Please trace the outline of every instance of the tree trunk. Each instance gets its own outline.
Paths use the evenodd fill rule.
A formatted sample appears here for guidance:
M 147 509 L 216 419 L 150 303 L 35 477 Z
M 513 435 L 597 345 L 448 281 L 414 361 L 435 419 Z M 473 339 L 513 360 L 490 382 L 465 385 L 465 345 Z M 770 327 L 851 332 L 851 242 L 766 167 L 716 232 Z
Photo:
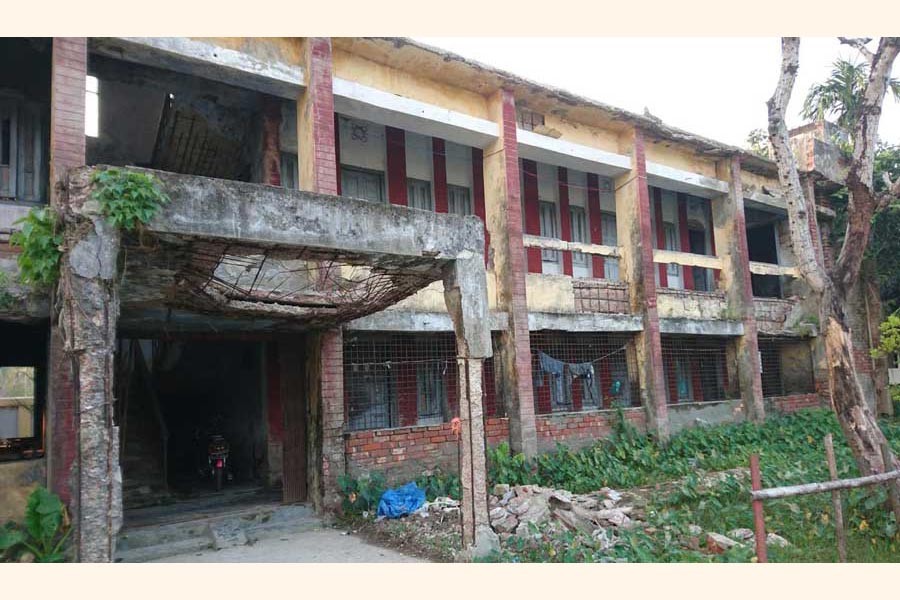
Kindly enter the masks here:
M 879 116 L 891 67 L 900 47 L 899 38 L 882 38 L 877 51 L 860 50 L 870 60 L 870 75 L 861 102 L 860 114 L 853 133 L 854 149 L 846 183 L 849 195 L 847 227 L 842 248 L 832 273 L 826 273 L 814 250 L 809 221 L 815 210 L 815 198 L 805 197 L 800 182 L 797 161 L 790 147 L 785 115 L 799 67 L 799 38 L 782 38 L 782 61 L 777 88 L 768 103 L 769 136 L 787 206 L 791 238 L 798 256 L 798 267 L 813 293 L 821 298 L 820 311 L 833 408 L 862 475 L 882 473 L 887 469 L 881 451 L 885 438 L 868 406 L 856 375 L 850 330 L 844 311 L 848 289 L 857 284 L 862 260 L 869 238 L 872 217 L 882 202 L 873 192 L 873 166 Z M 890 460 L 897 466 L 897 459 L 891 455 Z

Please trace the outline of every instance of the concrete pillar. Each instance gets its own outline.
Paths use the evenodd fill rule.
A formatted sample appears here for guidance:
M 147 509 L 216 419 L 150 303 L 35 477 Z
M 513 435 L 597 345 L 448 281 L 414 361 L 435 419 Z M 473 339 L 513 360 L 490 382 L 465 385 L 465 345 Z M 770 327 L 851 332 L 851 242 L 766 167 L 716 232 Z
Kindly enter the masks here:
M 85 164 L 85 84 L 87 59 L 86 38 L 52 38 L 50 127 L 50 205 L 59 208 L 66 198 L 58 193 L 56 184 L 64 179 L 67 169 Z M 75 479 L 77 428 L 71 362 L 63 347 L 63 338 L 56 319 L 52 317 L 48 351 L 49 359 L 46 444 L 48 461 L 48 487 L 68 504 L 73 516 L 77 513 L 77 483 Z
M 72 359 L 73 377 L 78 419 L 78 505 L 76 543 L 77 558 L 83 562 L 108 562 L 112 560 L 116 537 L 122 518 L 118 427 L 114 426 L 114 357 L 116 346 L 116 327 L 119 309 L 118 280 L 119 231 L 108 222 L 94 203 L 85 203 L 90 193 L 89 172 L 68 180 L 68 209 L 64 217 L 66 248 L 60 262 L 61 300 L 60 326 L 65 344 L 65 351 Z
M 517 147 L 515 101 L 510 91 L 500 90 L 490 100 L 492 115 L 500 128 L 499 138 L 484 150 L 484 174 L 486 209 L 486 224 L 491 240 L 492 260 L 496 276 L 499 308 L 508 313 L 508 328 L 501 332 L 498 348 L 500 353 L 494 362 L 503 379 L 503 399 L 509 421 L 510 445 L 513 451 L 533 457 L 537 451 L 530 345 L 526 296 L 526 263 L 523 242 L 519 168 Z
M 304 62 L 307 79 L 306 86 L 298 99 L 297 110 L 298 155 L 299 167 L 299 189 L 313 192 L 336 195 L 338 190 L 333 89 L 332 60 L 332 48 L 330 38 L 306 38 L 304 45 Z
M 444 279 L 445 301 L 454 324 L 457 350 L 460 434 L 459 470 L 462 490 L 461 521 L 463 549 L 472 556 L 484 556 L 499 548 L 499 539 L 490 526 L 487 501 L 487 489 L 483 403 L 483 360 L 492 355 L 491 338 L 487 319 L 488 311 L 486 278 L 483 257 L 478 251 L 469 256 L 459 258 L 446 268 Z
M 669 432 L 666 398 L 665 374 L 662 355 L 653 258 L 653 244 L 650 212 L 651 208 L 646 172 L 646 163 L 643 132 L 635 128 L 632 137 L 622 140 L 622 151 L 631 153 L 632 167 L 630 172 L 617 178 L 615 185 L 616 195 L 617 234 L 621 249 L 620 276 L 627 282 L 632 312 L 642 316 L 643 329 L 637 336 L 636 344 L 639 369 L 642 401 L 647 417 L 648 431 L 661 440 L 668 440 Z
M 741 174 L 740 158 L 736 156 L 729 160 L 721 162 L 717 167 L 719 178 L 729 181 L 729 193 L 717 199 L 712 200 L 714 233 L 718 255 L 723 259 L 721 287 L 726 291 L 726 299 L 729 317 L 741 319 L 745 333 L 735 340 L 735 350 L 737 373 L 743 409 L 746 417 L 758 422 L 765 418 L 761 377 L 761 370 L 747 241 Z

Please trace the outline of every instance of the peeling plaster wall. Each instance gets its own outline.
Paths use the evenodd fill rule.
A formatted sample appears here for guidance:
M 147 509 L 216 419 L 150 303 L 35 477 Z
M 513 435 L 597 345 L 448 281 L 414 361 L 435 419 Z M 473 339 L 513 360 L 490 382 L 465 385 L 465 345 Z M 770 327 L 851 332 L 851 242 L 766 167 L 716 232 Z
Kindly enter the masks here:
M 718 320 L 727 318 L 727 305 L 724 295 L 719 293 L 697 292 L 682 290 L 659 289 L 657 299 L 660 318 L 675 318 L 682 317 L 695 319 Z
M 648 140 L 645 150 L 647 162 L 660 163 L 670 167 L 699 174 L 709 178 L 717 179 L 716 161 L 701 157 L 689 149 L 680 147 L 672 142 L 664 141 Z
M 619 153 L 618 131 L 617 131 L 577 122 L 561 116 L 558 112 L 565 112 L 562 110 L 556 110 L 543 113 L 545 118 L 545 127 L 549 130 L 555 130 L 561 134 L 559 139 L 614 153 Z
M 526 293 L 527 305 L 529 312 L 545 312 L 572 313 L 576 312 L 575 299 L 573 285 L 573 278 L 565 275 L 549 275 L 529 273 L 526 277 Z
M 46 459 L 41 459 L 13 461 L 0 463 L 0 523 L 4 523 L 9 520 L 20 521 L 24 516 L 28 496 L 37 486 L 46 486 Z
M 483 119 L 490 119 L 486 98 L 482 95 L 473 93 L 457 87 L 435 81 L 422 76 L 428 70 L 420 70 L 414 62 L 404 65 L 404 70 L 395 69 L 351 53 L 335 45 L 333 52 L 334 77 L 349 80 L 384 91 L 410 98 Z M 353 44 L 352 40 L 346 42 Z

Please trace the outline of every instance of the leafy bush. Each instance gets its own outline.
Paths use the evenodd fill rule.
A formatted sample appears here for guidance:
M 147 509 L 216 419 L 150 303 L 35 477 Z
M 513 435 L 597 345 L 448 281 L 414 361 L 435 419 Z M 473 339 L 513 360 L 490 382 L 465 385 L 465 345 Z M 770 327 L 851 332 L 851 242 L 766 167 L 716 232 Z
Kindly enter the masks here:
M 59 277 L 59 262 L 62 251 L 63 236 L 57 229 L 57 220 L 55 212 L 48 207 L 31 209 L 27 215 L 14 223 L 21 228 L 10 236 L 10 245 L 22 248 L 17 260 L 20 272 L 20 279 L 23 283 L 43 287 L 53 285 Z
M 455 474 L 451 473 L 444 473 L 439 467 L 433 470 L 422 474 L 416 479 L 416 483 L 419 488 L 425 491 L 427 500 L 432 501 L 438 497 L 450 497 L 457 500 L 461 500 L 461 486 L 459 477 Z
M 0 555 L 5 560 L 17 560 L 24 554 L 30 552 L 34 557 L 35 562 L 64 562 L 66 557 L 63 547 L 71 531 L 67 512 L 59 497 L 42 487 L 38 487 L 29 496 L 26 508 L 24 524 L 8 523 L 0 530 Z
M 91 197 L 98 201 L 104 214 L 112 224 L 127 231 L 133 230 L 142 224 L 148 223 L 156 214 L 161 207 L 170 200 L 162 190 L 157 179 L 150 174 L 116 169 L 108 169 L 94 172 L 90 181 L 97 186 Z
M 368 476 L 357 479 L 349 475 L 341 475 L 338 479 L 338 484 L 343 495 L 342 507 L 345 514 L 361 514 L 366 511 L 370 512 L 376 510 L 379 501 L 386 488 L 384 477 L 379 473 L 372 473 Z

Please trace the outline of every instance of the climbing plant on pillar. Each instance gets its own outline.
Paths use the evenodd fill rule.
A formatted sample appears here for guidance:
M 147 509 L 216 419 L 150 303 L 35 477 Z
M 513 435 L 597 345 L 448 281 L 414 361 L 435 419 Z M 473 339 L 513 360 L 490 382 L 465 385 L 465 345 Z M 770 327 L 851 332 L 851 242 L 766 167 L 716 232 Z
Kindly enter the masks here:
M 23 283 L 40 288 L 48 287 L 55 283 L 59 274 L 59 261 L 62 251 L 63 234 L 60 230 L 56 213 L 49 207 L 31 210 L 27 215 L 14 223 L 20 228 L 10 236 L 10 245 L 22 248 L 17 260 L 20 272 L 19 279 Z
M 99 202 L 102 212 L 111 224 L 126 231 L 132 231 L 149 222 L 169 200 L 156 178 L 151 174 L 134 171 L 125 171 L 117 169 L 96 170 L 91 176 L 91 183 L 96 187 L 91 198 Z

